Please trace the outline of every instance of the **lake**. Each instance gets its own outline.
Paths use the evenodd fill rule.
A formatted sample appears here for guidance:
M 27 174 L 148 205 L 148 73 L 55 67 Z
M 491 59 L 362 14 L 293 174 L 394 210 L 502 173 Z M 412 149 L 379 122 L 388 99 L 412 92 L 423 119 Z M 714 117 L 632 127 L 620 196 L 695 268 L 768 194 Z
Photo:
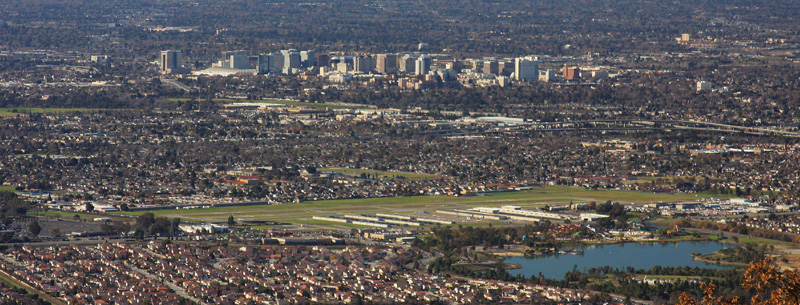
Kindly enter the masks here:
M 541 273 L 547 278 L 554 279 L 563 279 L 564 275 L 576 266 L 578 271 L 584 271 L 590 268 L 607 266 L 624 269 L 630 266 L 637 269 L 649 269 L 657 265 L 675 267 L 683 266 L 718 269 L 731 268 L 726 266 L 703 263 L 693 260 L 691 254 L 697 252 L 705 254 L 733 246 L 717 242 L 707 241 L 697 242 L 685 241 L 683 242 L 660 242 L 626 243 L 599 245 L 574 245 L 573 248 L 583 250 L 583 254 L 572 254 L 548 255 L 529 257 L 514 257 L 506 259 L 506 263 L 518 264 L 523 267 L 519 269 L 508 270 L 510 274 L 515 275 L 521 274 L 527 277 Z

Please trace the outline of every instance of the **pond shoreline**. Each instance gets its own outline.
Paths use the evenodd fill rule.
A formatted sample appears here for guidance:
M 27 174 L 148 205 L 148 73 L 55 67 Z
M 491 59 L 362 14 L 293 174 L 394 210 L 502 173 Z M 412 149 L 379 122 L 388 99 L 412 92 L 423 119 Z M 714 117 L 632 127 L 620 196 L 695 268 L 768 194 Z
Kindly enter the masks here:
M 531 256 L 525 256 L 505 257 L 504 262 L 508 264 L 518 264 L 520 268 L 508 269 L 513 275 L 521 274 L 527 277 L 533 274 L 543 273 L 547 278 L 560 278 L 569 271 L 577 269 L 582 270 L 607 266 L 622 269 L 630 267 L 637 269 L 648 269 L 658 265 L 665 267 L 676 267 L 685 266 L 702 268 L 725 269 L 737 266 L 718 264 L 713 261 L 704 261 L 696 260 L 692 253 L 710 253 L 732 246 L 718 241 L 681 241 L 677 242 L 655 241 L 647 241 L 643 242 L 631 242 L 608 244 L 593 244 L 577 243 L 573 253 L 550 254 Z

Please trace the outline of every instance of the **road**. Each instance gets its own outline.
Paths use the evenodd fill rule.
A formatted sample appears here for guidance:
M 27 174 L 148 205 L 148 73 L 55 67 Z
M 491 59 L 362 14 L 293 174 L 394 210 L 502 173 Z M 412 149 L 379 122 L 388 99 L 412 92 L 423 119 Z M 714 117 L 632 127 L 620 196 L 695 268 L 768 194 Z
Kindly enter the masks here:
M 192 89 L 184 84 L 179 82 L 178 81 L 166 78 L 160 78 L 161 82 L 165 84 L 171 85 L 179 89 L 183 90 L 189 93 Z
M 132 238 L 80 238 L 76 239 L 61 240 L 49 241 L 36 242 L 18 243 L 0 243 L 1 246 L 18 246 L 27 245 L 36 247 L 41 246 L 49 246 L 72 245 L 91 245 L 105 243 L 128 242 L 132 240 Z M 162 240 L 167 239 L 167 237 L 159 237 L 158 240 Z M 154 240 L 151 238 L 143 240 L 148 241 Z
M 164 280 L 144 270 L 137 267 L 126 261 L 124 264 L 128 267 L 135 271 L 145 275 L 147 277 L 153 279 L 162 283 L 167 286 L 177 294 L 182 297 L 190 300 L 193 302 L 200 304 L 209 304 L 201 301 L 201 300 L 188 295 L 184 289 L 174 284 L 170 281 Z
M 689 120 L 652 120 L 630 119 L 620 119 L 618 120 L 597 120 L 550 122 L 526 122 L 521 124 L 502 127 L 497 127 L 493 125 L 489 127 L 467 127 L 451 129 L 442 129 L 426 131 L 425 134 L 434 134 L 452 136 L 498 134 L 528 132 L 588 131 L 642 131 L 665 130 L 692 130 L 712 132 L 737 133 L 760 135 L 777 135 L 791 137 L 800 137 L 800 132 L 763 127 L 751 127 L 720 123 Z

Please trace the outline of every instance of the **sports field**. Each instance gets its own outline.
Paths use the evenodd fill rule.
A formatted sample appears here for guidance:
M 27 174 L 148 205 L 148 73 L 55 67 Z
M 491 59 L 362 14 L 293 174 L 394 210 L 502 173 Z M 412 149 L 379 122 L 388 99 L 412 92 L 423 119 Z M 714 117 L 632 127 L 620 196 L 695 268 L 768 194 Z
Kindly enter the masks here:
M 225 222 L 231 214 L 236 220 L 245 221 L 251 220 L 283 222 L 306 228 L 350 228 L 352 225 L 329 223 L 313 220 L 311 216 L 324 216 L 350 214 L 396 213 L 406 215 L 418 215 L 424 217 L 435 217 L 426 213 L 432 213 L 439 209 L 463 209 L 481 206 L 517 205 L 526 208 L 534 208 L 546 205 L 565 205 L 571 202 L 580 203 L 594 201 L 600 203 L 608 200 L 624 203 L 647 203 L 661 201 L 677 201 L 692 200 L 700 198 L 693 195 L 682 195 L 662 194 L 609 190 L 591 190 L 580 188 L 557 186 L 547 186 L 536 190 L 516 192 L 490 193 L 485 196 L 463 197 L 433 196 L 375 198 L 321 201 L 275 205 L 243 206 L 199 209 L 161 210 L 151 211 L 158 216 L 208 222 Z M 138 215 L 145 212 L 137 211 L 122 214 Z

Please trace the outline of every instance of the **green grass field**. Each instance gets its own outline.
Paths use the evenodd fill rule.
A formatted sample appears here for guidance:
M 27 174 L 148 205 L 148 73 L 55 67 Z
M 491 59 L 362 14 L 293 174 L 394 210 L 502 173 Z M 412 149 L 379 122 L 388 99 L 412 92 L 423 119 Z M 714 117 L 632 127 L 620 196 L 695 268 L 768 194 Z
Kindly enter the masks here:
M 30 293 L 30 291 L 29 291 L 20 285 L 15 281 L 3 275 L 0 275 L 0 281 L 1 281 L 7 285 L 17 288 L 21 288 L 24 289 Z
M 14 186 L 8 186 L 2 185 L 4 186 L 0 186 L 0 191 L 16 191 L 16 187 Z
M 311 107 L 323 110 L 327 108 L 330 109 L 364 109 L 369 107 L 365 105 L 329 104 L 331 103 L 315 103 L 305 102 L 286 100 L 250 100 L 244 99 L 240 100 L 236 99 L 212 99 L 213 102 L 220 103 L 233 103 L 235 102 L 240 103 L 244 102 L 249 103 L 264 103 L 279 104 L 291 106 L 300 106 Z M 170 100 L 168 101 L 181 102 L 185 101 L 190 99 L 182 98 L 175 98 Z
M 351 228 L 351 225 L 312 220 L 312 216 L 322 216 L 352 214 L 394 213 L 406 215 L 417 215 L 421 217 L 436 218 L 433 212 L 439 209 L 463 209 L 481 206 L 517 205 L 526 208 L 534 208 L 546 205 L 565 205 L 571 202 L 587 202 L 592 201 L 603 202 L 607 200 L 626 203 L 647 203 L 657 201 L 675 201 L 696 199 L 695 195 L 679 195 L 646 193 L 610 190 L 591 190 L 580 188 L 557 186 L 548 186 L 537 190 L 518 192 L 490 193 L 486 196 L 464 197 L 436 196 L 396 197 L 319 201 L 276 205 L 244 206 L 198 209 L 158 210 L 150 212 L 162 217 L 177 217 L 188 220 L 215 222 L 225 222 L 231 214 L 236 220 L 249 221 L 278 221 L 307 226 L 306 228 Z M 119 213 L 125 215 L 141 215 L 144 211 Z
M 752 237 L 742 237 L 738 239 L 738 244 L 748 244 L 750 243 L 758 245 L 764 245 L 762 244 L 772 245 L 778 247 L 793 248 L 797 248 L 798 246 L 797 244 L 793 243 L 775 240 L 762 238 Z
M 319 172 L 331 171 L 329 172 L 336 172 L 351 176 L 360 176 L 361 174 L 376 175 L 378 179 L 385 179 L 383 180 L 392 179 L 398 177 L 404 177 L 410 180 L 425 180 L 438 178 L 442 178 L 441 176 L 426 174 L 404 172 L 392 171 L 386 171 L 363 169 L 337 168 L 320 168 L 316 170 Z

